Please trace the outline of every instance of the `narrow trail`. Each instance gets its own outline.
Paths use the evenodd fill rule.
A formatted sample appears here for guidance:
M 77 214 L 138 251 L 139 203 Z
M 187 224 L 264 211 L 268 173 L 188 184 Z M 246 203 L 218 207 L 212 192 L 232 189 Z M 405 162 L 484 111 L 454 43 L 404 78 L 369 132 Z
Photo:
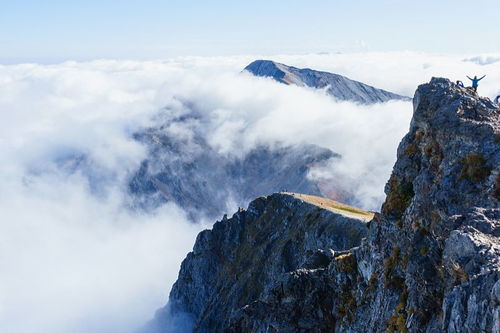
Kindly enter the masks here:
M 321 197 L 291 192 L 280 192 L 283 194 L 292 196 L 295 198 L 303 201 L 317 206 L 321 208 L 325 209 L 350 217 L 360 219 L 366 222 L 370 221 L 374 216 L 375 213 L 362 210 L 358 208 L 351 206 L 329 199 Z

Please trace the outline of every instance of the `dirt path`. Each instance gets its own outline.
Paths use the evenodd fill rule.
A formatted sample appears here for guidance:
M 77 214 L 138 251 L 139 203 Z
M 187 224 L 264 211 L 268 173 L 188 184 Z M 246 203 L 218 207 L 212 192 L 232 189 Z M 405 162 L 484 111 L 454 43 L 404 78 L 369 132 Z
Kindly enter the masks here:
M 305 202 L 315 205 L 321 208 L 329 210 L 346 216 L 364 220 L 366 222 L 370 221 L 373 217 L 375 213 L 362 210 L 358 208 L 347 205 L 336 201 L 321 197 L 290 192 L 281 192 L 284 194 L 290 195 Z

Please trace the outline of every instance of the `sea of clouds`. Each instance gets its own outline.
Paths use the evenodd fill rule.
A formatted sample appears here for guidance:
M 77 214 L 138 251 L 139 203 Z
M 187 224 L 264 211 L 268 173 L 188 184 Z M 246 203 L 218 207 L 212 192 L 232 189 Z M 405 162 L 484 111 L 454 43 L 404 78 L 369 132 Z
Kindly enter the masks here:
M 99 60 L 81 63 L 72 62 L 50 65 L 27 64 L 0 66 L 0 238 L 0 331 L 17 333 L 38 332 L 129 332 L 145 323 L 167 301 L 169 289 L 176 278 L 181 260 L 192 247 L 197 233 L 214 221 L 189 222 L 181 207 L 166 205 L 152 212 L 134 212 L 127 207 L 127 181 L 146 156 L 147 150 L 131 137 L 134 133 L 159 122 L 158 111 L 166 105 L 179 105 L 176 110 L 180 115 L 184 112 L 181 101 L 203 106 L 207 141 L 222 153 L 239 156 L 260 144 L 291 144 L 310 143 L 329 148 L 343 156 L 341 162 L 313 170 L 310 176 L 320 179 L 333 178 L 355 194 L 363 208 L 377 210 L 383 199 L 383 188 L 396 157 L 397 144 L 408 129 L 412 110 L 411 102 L 392 102 L 367 106 L 335 101 L 323 91 L 282 85 L 269 79 L 253 77 L 240 71 L 259 56 L 204 58 L 189 57 L 158 61 L 127 61 Z M 432 76 L 442 76 L 467 83 L 465 75 L 488 75 L 480 84 L 480 94 L 492 98 L 500 93 L 500 63 L 497 55 L 444 56 L 405 52 L 401 53 L 339 54 L 276 56 L 271 59 L 290 65 L 334 72 L 371 85 L 411 97 L 419 84 L 429 81 Z M 175 128 L 179 136 L 191 136 L 190 125 Z

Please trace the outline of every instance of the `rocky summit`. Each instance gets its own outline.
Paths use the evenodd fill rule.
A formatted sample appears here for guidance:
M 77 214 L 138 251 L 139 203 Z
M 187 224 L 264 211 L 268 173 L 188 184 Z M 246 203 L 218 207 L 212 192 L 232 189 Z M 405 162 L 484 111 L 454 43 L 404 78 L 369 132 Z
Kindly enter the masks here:
M 182 318 L 189 331 L 208 332 L 500 332 L 500 108 L 488 99 L 479 97 L 475 92 L 458 87 L 447 79 L 433 78 L 430 83 L 419 86 L 414 97 L 414 113 L 409 132 L 402 140 L 397 153 L 398 158 L 385 189 L 387 196 L 380 213 L 374 214 L 321 198 L 290 193 L 280 193 L 256 199 L 245 209 L 215 224 L 213 229 L 200 233 L 193 250 L 183 262 L 178 279 L 171 292 L 169 306 L 159 311 L 150 326 L 160 332 L 169 332 L 173 318 Z
M 364 104 L 370 104 L 390 101 L 391 100 L 410 100 L 410 98 L 380 89 L 374 87 L 357 81 L 352 80 L 346 77 L 336 74 L 308 69 L 301 69 L 268 60 L 256 60 L 250 64 L 244 69 L 254 75 L 264 77 L 271 77 L 277 81 L 288 85 L 292 84 L 302 86 L 320 89 L 326 88 L 327 93 L 337 99 L 343 101 L 351 101 Z

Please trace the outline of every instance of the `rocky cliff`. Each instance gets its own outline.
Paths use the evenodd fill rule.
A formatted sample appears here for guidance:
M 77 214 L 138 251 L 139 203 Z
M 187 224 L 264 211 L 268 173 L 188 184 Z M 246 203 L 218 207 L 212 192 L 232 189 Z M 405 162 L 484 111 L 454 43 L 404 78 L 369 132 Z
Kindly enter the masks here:
M 369 104 L 381 102 L 386 102 L 390 100 L 410 100 L 410 98 L 380 89 L 374 87 L 348 78 L 337 74 L 313 70 L 308 68 L 302 69 L 267 60 L 256 60 L 247 66 L 245 70 L 257 76 L 270 77 L 277 81 L 288 85 L 291 84 L 320 89 L 326 88 L 329 95 L 339 100 L 351 101 L 365 104 Z
M 409 132 L 403 139 L 398 149 L 398 158 L 386 187 L 387 197 L 380 212 L 371 219 L 369 213 L 318 198 L 284 193 L 256 199 L 247 209 L 215 224 L 212 230 L 202 232 L 198 237 L 194 249 L 183 262 L 179 277 L 170 294 L 170 307 L 159 311 L 152 327 L 168 332 L 168 315 L 184 314 L 191 320 L 192 330 L 199 332 L 484 332 L 500 332 L 500 108 L 472 91 L 458 87 L 446 79 L 433 78 L 430 83 L 419 86 L 414 98 L 414 113 Z

